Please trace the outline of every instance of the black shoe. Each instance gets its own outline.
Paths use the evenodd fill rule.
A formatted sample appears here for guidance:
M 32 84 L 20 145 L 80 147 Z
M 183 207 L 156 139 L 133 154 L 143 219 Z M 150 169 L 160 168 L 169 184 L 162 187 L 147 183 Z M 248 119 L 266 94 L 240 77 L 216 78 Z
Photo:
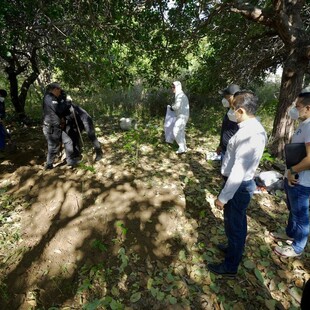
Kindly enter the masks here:
M 53 164 L 46 164 L 45 166 L 45 170 L 48 170 L 53 169 Z
M 223 243 L 219 244 L 216 245 L 217 249 L 226 254 L 228 249 L 228 246 L 225 244 L 221 244 Z
M 103 155 L 103 153 L 101 149 L 95 149 L 96 157 L 95 156 L 95 161 L 98 161 L 102 159 Z
M 208 264 L 208 266 L 207 266 L 210 271 L 215 274 L 224 276 L 232 278 L 236 277 L 237 273 L 238 272 L 228 272 L 225 267 L 223 263 L 219 264 Z
M 67 163 L 68 167 L 72 168 L 76 168 L 79 164 L 81 161 L 76 159 L 74 160 L 69 163 Z

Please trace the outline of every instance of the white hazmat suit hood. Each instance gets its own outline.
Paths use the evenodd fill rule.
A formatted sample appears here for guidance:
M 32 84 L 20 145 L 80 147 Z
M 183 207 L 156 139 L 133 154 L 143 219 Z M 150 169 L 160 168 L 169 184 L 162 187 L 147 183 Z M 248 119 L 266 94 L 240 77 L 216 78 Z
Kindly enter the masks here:
M 175 87 L 175 95 L 176 97 L 179 93 L 183 92 L 182 87 L 182 86 L 181 82 L 177 81 L 174 81 L 173 84 Z

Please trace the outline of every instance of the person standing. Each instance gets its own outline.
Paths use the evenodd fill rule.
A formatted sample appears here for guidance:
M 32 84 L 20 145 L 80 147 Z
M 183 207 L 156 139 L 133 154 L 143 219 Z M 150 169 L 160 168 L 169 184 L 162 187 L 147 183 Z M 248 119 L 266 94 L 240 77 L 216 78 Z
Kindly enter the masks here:
M 219 264 L 208 264 L 208 269 L 212 272 L 216 274 L 232 277 L 236 276 L 239 264 L 242 258 L 247 234 L 247 224 L 246 211 L 256 186 L 253 178 L 263 153 L 267 140 L 267 136 L 264 128 L 255 116 L 258 106 L 258 98 L 251 92 L 246 90 L 237 92 L 233 95 L 232 108 L 239 130 L 231 138 L 228 143 L 226 152 L 222 162 L 221 173 L 226 181 L 220 193 L 215 201 L 215 205 L 220 208 L 224 208 L 224 224 L 225 232 L 228 242 L 227 246 L 222 244 L 218 245 L 219 249 L 225 252 L 225 261 Z
M 306 157 L 286 171 L 286 177 L 284 183 L 284 187 L 287 198 L 287 206 L 289 211 L 289 215 L 286 230 L 286 234 L 276 233 L 271 233 L 271 236 L 275 239 L 286 239 L 290 241 L 292 245 L 287 245 L 283 247 L 277 246 L 275 248 L 275 253 L 283 257 L 293 257 L 300 256 L 304 250 L 306 246 L 308 238 L 310 225 L 309 220 L 310 177 L 310 92 L 301 92 L 298 97 L 295 105 L 289 111 L 289 116 L 295 120 L 299 119 L 300 123 L 292 137 L 291 143 L 305 143 L 306 153 Z
M 188 98 L 184 92 L 183 93 L 181 82 L 175 80 L 172 85 L 172 89 L 175 95 L 175 103 L 171 106 L 171 110 L 175 111 L 176 116 L 176 120 L 173 129 L 173 134 L 176 141 L 179 147 L 175 154 L 182 154 L 187 152 L 187 149 L 185 135 L 185 130 L 187 122 L 189 118 L 189 102 Z
M 231 107 L 234 94 L 238 91 L 240 91 L 240 87 L 239 86 L 235 84 L 231 84 L 226 88 L 218 92 L 223 96 L 222 102 L 223 108 L 227 108 L 227 112 L 226 112 L 222 121 L 221 131 L 220 136 L 220 142 L 218 147 L 216 151 L 219 156 L 220 154 L 222 158 L 224 157 L 227 147 L 227 145 L 231 137 L 237 132 L 239 128 L 235 119 L 234 114 L 229 108 Z
M 47 86 L 46 92 L 43 99 L 43 132 L 48 144 L 47 160 L 46 161 L 45 169 L 52 169 L 54 160 L 56 156 L 59 151 L 61 141 L 63 142 L 66 154 L 67 166 L 74 167 L 77 163 L 74 157 L 73 147 L 73 143 L 70 137 L 62 130 L 64 117 L 70 113 L 69 106 L 65 104 L 60 103 L 58 99 L 61 93 L 61 86 L 57 83 L 52 83 Z
M 2 89 L 0 89 L 0 157 L 3 158 L 4 156 L 3 152 L 4 152 L 5 147 L 6 143 L 6 139 L 7 133 L 5 126 L 4 121 L 6 115 L 5 104 L 5 98 L 7 97 L 7 93 L 6 90 Z

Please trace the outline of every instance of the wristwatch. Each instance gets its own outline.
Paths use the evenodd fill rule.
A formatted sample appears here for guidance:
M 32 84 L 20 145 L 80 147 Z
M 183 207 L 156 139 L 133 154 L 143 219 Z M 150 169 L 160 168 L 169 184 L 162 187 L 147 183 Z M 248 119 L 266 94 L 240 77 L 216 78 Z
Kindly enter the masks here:
M 298 173 L 294 171 L 292 167 L 289 168 L 291 175 L 294 175 L 298 174 Z

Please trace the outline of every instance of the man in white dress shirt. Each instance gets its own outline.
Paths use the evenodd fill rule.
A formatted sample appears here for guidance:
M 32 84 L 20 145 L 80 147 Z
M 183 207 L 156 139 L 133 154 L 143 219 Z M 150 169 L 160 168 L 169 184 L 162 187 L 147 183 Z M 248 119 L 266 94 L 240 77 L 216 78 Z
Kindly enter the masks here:
M 258 98 L 250 91 L 240 91 L 234 94 L 232 109 L 239 127 L 238 131 L 229 141 L 221 168 L 221 172 L 225 179 L 225 183 L 215 203 L 218 208 L 224 208 L 224 224 L 226 236 L 228 241 L 227 245 L 218 245 L 219 249 L 225 252 L 225 260 L 219 264 L 209 264 L 208 268 L 212 273 L 231 277 L 235 277 L 237 273 L 239 264 L 242 258 L 247 234 L 247 225 L 246 210 L 256 187 L 253 178 L 265 148 L 267 138 L 265 130 L 255 116 L 258 106 Z

